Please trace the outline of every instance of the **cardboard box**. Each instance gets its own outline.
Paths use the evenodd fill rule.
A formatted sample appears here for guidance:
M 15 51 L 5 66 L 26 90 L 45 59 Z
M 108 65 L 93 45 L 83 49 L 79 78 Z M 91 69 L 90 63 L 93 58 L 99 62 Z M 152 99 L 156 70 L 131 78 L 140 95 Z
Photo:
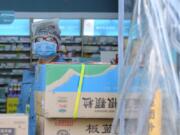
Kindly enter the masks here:
M 75 107 L 75 103 L 77 99 L 77 93 L 80 76 L 81 64 L 49 64 L 45 65 L 39 65 L 38 70 L 36 84 L 38 84 L 37 89 L 40 90 L 36 92 L 36 111 L 38 115 L 41 115 L 47 118 L 72 118 L 74 113 Z M 82 89 L 80 96 L 80 103 L 78 107 L 78 118 L 113 118 L 116 109 L 117 99 L 117 66 L 107 65 L 86 65 L 85 70 L 85 74 L 83 78 Z
M 36 92 L 36 104 L 35 102 L 36 108 L 36 113 L 39 115 L 45 116 L 47 118 L 73 118 L 73 115 L 76 97 L 76 93 L 65 93 L 57 94 L 40 92 Z M 78 118 L 113 118 L 115 114 L 116 104 L 117 106 L 117 100 L 116 95 L 112 94 L 91 93 L 90 93 L 82 93 L 80 101 L 80 103 L 78 111 Z
M 112 120 L 110 119 L 47 119 L 43 117 L 37 117 L 37 135 L 90 135 L 110 135 L 111 130 Z
M 4 115 L 0 115 L 0 135 L 28 135 L 28 116 L 21 114 L 10 114 L 12 115 L 8 114 L 6 115 L 5 113 Z

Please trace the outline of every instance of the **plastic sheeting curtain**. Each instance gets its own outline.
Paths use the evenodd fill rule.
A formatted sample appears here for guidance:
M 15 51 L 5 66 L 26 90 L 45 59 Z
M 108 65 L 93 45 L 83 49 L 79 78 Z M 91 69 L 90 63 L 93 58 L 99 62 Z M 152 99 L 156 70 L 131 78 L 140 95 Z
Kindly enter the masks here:
M 174 49 L 180 54 L 180 9 L 180 0 L 137 0 L 134 9 L 133 21 L 126 51 L 124 57 L 124 62 L 121 69 L 120 88 L 121 89 L 117 111 L 112 127 L 112 131 L 111 135 L 180 135 L 179 129 L 180 121 L 179 123 L 180 109 L 180 89 L 174 61 L 172 55 L 172 49 Z

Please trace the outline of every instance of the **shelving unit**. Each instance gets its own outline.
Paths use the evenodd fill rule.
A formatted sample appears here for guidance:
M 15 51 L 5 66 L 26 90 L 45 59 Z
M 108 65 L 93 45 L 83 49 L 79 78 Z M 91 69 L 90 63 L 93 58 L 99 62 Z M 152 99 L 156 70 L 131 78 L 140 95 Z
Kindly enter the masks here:
M 0 68 L 0 72 L 7 71 L 11 71 L 12 73 L 12 70 L 27 70 L 31 68 Z
M 0 86 L 0 113 L 6 113 L 6 95 L 7 93 L 6 92 L 8 84 L 9 83 L 1 83 Z
M 15 50 L 7 50 L 9 51 L 4 50 L 0 50 L 1 55 L 2 54 L 13 53 L 31 53 L 27 50 L 28 51 L 24 50 L 19 51 Z
M 78 45 L 78 46 L 82 44 L 81 42 L 63 42 L 62 44 L 66 46 L 73 46 L 76 45 L 74 46 Z
M 61 45 L 65 46 L 67 51 L 67 54 L 71 56 L 69 57 L 82 57 L 82 37 L 76 36 L 78 37 L 68 37 L 64 36 L 63 38 L 62 36 L 62 41 Z M 67 61 L 68 61 L 72 58 L 66 58 L 68 59 L 64 59 Z
M 0 74 L 1 77 L 6 78 L 20 78 L 21 79 L 22 78 L 22 74 Z
M 22 74 L 24 70 L 29 69 L 30 69 L 31 61 L 32 57 L 31 56 L 31 47 L 30 36 L 0 36 L 0 89 L 3 89 L 5 93 L 4 94 L 5 95 L 8 97 L 9 89 L 10 85 L 14 84 L 15 86 L 17 82 L 18 88 L 21 83 L 22 79 Z M 6 103 L 0 101 L 0 113 L 4 113 L 6 110 Z M 2 94 L 3 96 L 3 93 L 1 93 Z M 1 100 L 1 96 L 0 98 Z
M 99 36 L 97 37 L 84 37 L 83 40 L 83 47 L 82 54 L 83 52 L 83 57 L 90 58 L 90 59 L 93 58 L 99 60 L 101 59 L 101 51 L 115 51 L 115 53 L 118 49 L 117 41 L 117 37 L 104 37 Z M 108 38 L 111 39 L 111 42 L 106 42 L 109 40 L 107 40 Z
M 72 53 L 72 57 L 80 57 L 91 58 L 95 56 L 97 57 L 101 57 L 100 56 L 101 51 L 118 51 L 118 48 L 117 37 L 99 37 L 101 36 L 95 37 L 89 37 L 83 36 L 81 37 L 70 37 L 69 40 L 67 36 L 65 39 L 67 40 L 63 40 L 62 45 L 64 45 L 66 48 L 68 53 Z M 110 38 L 112 41 L 113 42 L 109 42 L 103 41 L 103 38 L 108 39 L 106 38 Z
M 103 47 L 109 46 L 113 46 L 117 47 L 119 45 L 115 44 L 100 44 L 94 43 L 92 44 L 84 44 L 84 46 L 105 46 Z

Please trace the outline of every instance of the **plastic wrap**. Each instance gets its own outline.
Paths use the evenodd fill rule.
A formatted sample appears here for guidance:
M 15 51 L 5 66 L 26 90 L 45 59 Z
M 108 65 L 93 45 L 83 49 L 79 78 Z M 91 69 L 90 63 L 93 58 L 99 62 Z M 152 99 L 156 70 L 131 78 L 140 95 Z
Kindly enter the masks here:
M 178 128 L 179 124 L 180 94 L 180 89 L 174 62 L 172 55 L 172 49 L 174 48 L 180 53 L 179 35 L 180 31 L 179 27 L 180 21 L 180 15 L 179 9 L 180 0 L 137 0 L 135 5 L 132 25 L 127 47 L 126 49 L 124 63 L 121 71 L 120 86 L 121 91 L 119 95 L 119 101 L 116 115 L 112 127 L 111 135 L 179 135 L 180 133 Z
M 56 38 L 56 42 L 59 42 L 60 36 L 60 30 L 58 26 L 58 19 L 51 19 L 49 20 L 44 20 L 36 22 L 35 21 L 32 25 L 32 29 L 33 39 L 36 40 L 40 40 L 42 39 L 38 39 L 36 38 L 48 37 L 46 36 L 50 37 L 54 37 Z

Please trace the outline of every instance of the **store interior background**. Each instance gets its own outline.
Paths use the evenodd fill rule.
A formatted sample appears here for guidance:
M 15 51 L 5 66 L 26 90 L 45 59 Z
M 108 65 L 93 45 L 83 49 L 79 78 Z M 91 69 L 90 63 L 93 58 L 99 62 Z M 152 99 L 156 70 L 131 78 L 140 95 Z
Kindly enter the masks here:
M 38 59 L 32 55 L 31 47 L 32 45 L 32 37 L 31 26 L 34 21 L 38 21 L 41 19 L 48 19 L 59 18 L 59 26 L 61 30 L 61 44 L 65 46 L 67 51 L 65 55 L 66 62 L 107 62 L 112 63 L 112 58 L 116 58 L 118 51 L 118 0 L 93 0 L 89 1 L 81 0 L 37 0 L 39 1 L 31 0 L 12 0 L 14 1 L 3 0 L 0 5 L 0 10 L 5 11 L 15 11 L 15 19 L 13 23 L 9 25 L 1 24 L 0 27 L 0 97 L 0 113 L 9 113 L 16 112 L 18 103 L 18 97 L 21 92 L 22 87 L 22 81 L 28 83 L 29 80 L 22 80 L 26 70 L 33 70 L 32 67 L 37 63 Z M 123 34 L 125 40 L 126 45 L 128 34 L 130 27 L 133 8 L 133 0 L 125 0 L 125 16 Z M 6 107 L 7 101 L 11 107 Z M 116 64 L 113 60 L 113 64 Z

